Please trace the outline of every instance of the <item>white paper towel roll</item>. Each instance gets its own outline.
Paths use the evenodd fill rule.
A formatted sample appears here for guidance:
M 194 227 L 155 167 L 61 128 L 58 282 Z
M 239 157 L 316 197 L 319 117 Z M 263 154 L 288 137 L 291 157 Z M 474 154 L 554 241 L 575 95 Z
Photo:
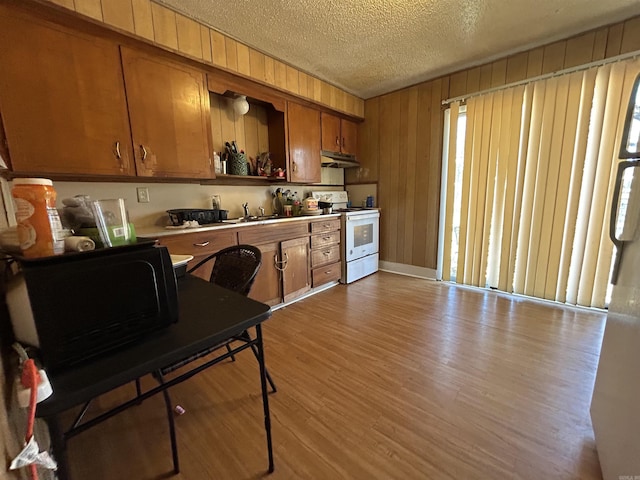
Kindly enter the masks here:
M 84 236 L 70 236 L 65 238 L 65 251 L 74 251 L 78 252 L 94 250 L 95 248 L 95 242 L 91 238 Z

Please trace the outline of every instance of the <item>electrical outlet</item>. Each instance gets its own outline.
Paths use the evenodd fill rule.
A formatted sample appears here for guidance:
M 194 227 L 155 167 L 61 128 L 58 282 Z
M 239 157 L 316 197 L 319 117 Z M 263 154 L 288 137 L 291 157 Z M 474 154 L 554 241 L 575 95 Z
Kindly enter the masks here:
M 150 201 L 149 192 L 148 187 L 137 187 L 137 197 L 138 203 L 149 203 Z

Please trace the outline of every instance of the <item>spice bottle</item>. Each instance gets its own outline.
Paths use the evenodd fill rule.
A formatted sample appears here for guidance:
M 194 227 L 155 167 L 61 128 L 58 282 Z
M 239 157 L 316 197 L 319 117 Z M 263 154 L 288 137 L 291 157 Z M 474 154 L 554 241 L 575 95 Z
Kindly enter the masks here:
M 56 206 L 56 192 L 53 187 L 53 183 L 50 179 L 34 178 L 22 178 L 13 180 L 12 195 L 15 201 L 18 238 L 23 255 L 28 258 L 36 258 L 60 254 L 64 253 L 64 239 L 62 235 L 62 227 Z

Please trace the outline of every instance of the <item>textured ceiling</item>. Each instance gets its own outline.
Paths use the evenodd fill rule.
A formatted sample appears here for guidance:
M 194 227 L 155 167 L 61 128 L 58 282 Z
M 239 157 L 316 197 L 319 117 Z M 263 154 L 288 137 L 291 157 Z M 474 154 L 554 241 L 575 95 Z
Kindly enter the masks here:
M 232 0 L 156 0 L 250 46 L 365 99 L 464 68 L 481 64 L 499 57 L 551 42 L 587 30 L 640 14 L 640 0 L 317 0 L 311 1 L 289 0 Z

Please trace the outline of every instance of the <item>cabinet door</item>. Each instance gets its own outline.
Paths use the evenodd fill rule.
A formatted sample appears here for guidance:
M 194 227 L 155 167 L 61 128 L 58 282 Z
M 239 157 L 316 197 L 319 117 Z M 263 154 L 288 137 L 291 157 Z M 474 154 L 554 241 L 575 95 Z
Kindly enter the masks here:
M 321 114 L 322 149 L 328 151 L 337 152 L 341 152 L 341 131 L 340 118 L 330 114 L 323 112 Z
M 286 264 L 283 274 L 283 297 L 285 302 L 289 302 L 310 290 L 311 285 L 310 278 L 310 258 L 309 237 L 295 239 L 281 242 L 282 257 Z
M 341 152 L 345 154 L 357 155 L 357 135 L 358 125 L 354 122 L 345 119 L 341 119 Z
M 272 306 L 282 302 L 282 287 L 280 265 L 281 258 L 280 253 L 280 242 L 273 242 L 256 245 L 260 250 L 262 254 L 262 263 L 248 297 Z
M 137 173 L 141 176 L 189 178 L 213 178 L 210 160 L 210 131 L 209 100 L 204 73 L 188 66 L 171 62 L 162 58 L 121 47 L 127 98 L 129 109 Z
M 320 111 L 289 102 L 287 107 L 289 150 L 289 182 L 316 183 L 321 182 L 321 166 L 320 151 L 321 147 L 320 128 Z
M 133 175 L 132 148 L 118 45 L 108 41 L 84 35 L 57 25 L 27 17 L 0 6 L 0 58 L 0 104 L 13 170 L 17 172 L 110 175 Z

